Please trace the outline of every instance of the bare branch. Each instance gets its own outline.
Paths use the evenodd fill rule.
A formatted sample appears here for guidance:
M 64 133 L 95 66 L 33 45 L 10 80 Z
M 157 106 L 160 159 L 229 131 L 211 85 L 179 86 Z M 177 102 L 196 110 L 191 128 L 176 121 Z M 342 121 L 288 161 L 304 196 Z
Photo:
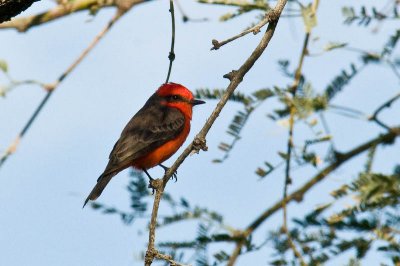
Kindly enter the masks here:
M 378 117 L 379 113 L 385 109 L 385 108 L 389 108 L 393 102 L 394 102 L 400 98 L 400 93 L 397 93 L 397 94 L 385 102 L 377 108 L 373 115 L 368 118 L 369 121 L 373 121 L 375 122 L 382 127 L 388 130 L 391 130 L 391 128 L 381 121 Z
M 156 195 L 154 200 L 149 233 L 149 243 L 145 258 L 145 265 L 149 266 L 155 257 L 156 251 L 154 247 L 155 237 L 155 228 L 159 205 L 163 191 L 170 178 L 187 157 L 193 152 L 198 152 L 201 150 L 207 150 L 206 141 L 205 139 L 211 127 L 217 118 L 230 97 L 241 82 L 246 74 L 262 54 L 268 45 L 274 33 L 281 13 L 288 0 L 281 0 L 277 2 L 275 9 L 269 11 L 275 14 L 270 16 L 276 19 L 271 21 L 263 37 L 258 45 L 249 57 L 237 71 L 235 70 L 223 76 L 231 81 L 221 99 L 201 130 L 195 137 L 191 144 L 186 148 L 171 167 L 166 172 L 162 179 L 155 179 L 150 182 L 150 186 L 156 190 Z
M 185 11 L 183 9 L 179 1 L 180 0 L 175 0 L 175 2 L 182 17 L 182 20 L 184 23 L 189 22 L 204 22 L 209 20 L 206 17 L 202 18 L 193 18 L 189 17 Z
M 102 8 L 112 7 L 116 7 L 122 10 L 127 10 L 136 5 L 142 3 L 146 2 L 151 0 L 82 0 L 75 0 L 73 1 L 64 1 L 53 8 L 46 11 L 42 13 L 30 16 L 13 19 L 14 20 L 4 23 L 0 24 L 0 29 L 8 29 L 12 28 L 17 30 L 20 32 L 25 32 L 31 28 L 35 26 L 41 25 L 46 23 L 69 15 L 73 13 L 88 10 L 86 11 L 94 12 Z
M 88 54 L 105 35 L 111 28 L 114 24 L 126 11 L 118 10 L 114 16 L 109 22 L 106 26 L 93 40 L 89 45 L 71 65 L 64 71 L 54 83 L 46 84 L 43 86 L 46 88 L 47 92 L 45 96 L 39 104 L 21 131 L 11 145 L 7 149 L 3 155 L 0 159 L 0 168 L 10 156 L 16 151 L 17 145 L 27 132 L 39 114 L 50 98 L 52 94 L 60 84 L 76 67 Z
M 170 266 L 191 266 L 189 265 L 185 265 L 175 261 L 173 259 L 170 255 L 161 254 L 161 253 L 157 251 L 156 255 L 154 256 L 158 259 L 161 259 L 170 263 Z
M 160 201 L 162 197 L 164 190 L 165 186 L 160 178 L 155 180 L 150 180 L 150 185 L 156 192 L 155 196 L 154 201 L 151 218 L 149 228 L 149 239 L 148 248 L 146 252 L 145 259 L 145 266 L 150 266 L 152 263 L 158 252 L 155 248 L 155 230 L 157 222 L 157 218 Z
M 246 35 L 249 33 L 253 33 L 255 35 L 259 33 L 262 27 L 271 21 L 276 20 L 276 18 L 272 17 L 272 16 L 276 15 L 272 12 L 268 12 L 263 20 L 262 20 L 256 25 L 234 36 L 230 38 L 220 42 L 217 40 L 213 39 L 212 42 L 213 46 L 210 50 L 217 50 L 222 46 Z
M 168 83 L 170 76 L 172 68 L 173 61 L 175 60 L 174 46 L 175 42 L 175 16 L 173 0 L 170 0 L 170 7 L 169 12 L 171 13 L 172 29 L 171 42 L 171 46 L 168 58 L 170 62 L 169 61 L 169 66 L 167 76 L 165 83 Z
M 301 254 L 296 247 L 288 229 L 287 222 L 287 196 L 288 186 L 292 183 L 290 174 L 291 164 L 292 150 L 294 145 L 293 141 L 295 116 L 296 112 L 296 108 L 293 103 L 290 106 L 289 129 L 289 137 L 288 135 L 286 162 L 285 177 L 283 193 L 283 224 L 282 228 L 286 235 L 288 240 L 289 245 L 293 251 L 295 257 L 299 259 L 301 265 L 306 265 L 304 260 Z M 296 70 L 293 84 L 290 89 L 292 94 L 292 98 L 295 98 L 302 74 L 302 69 L 305 57 L 308 53 L 308 45 L 310 37 L 310 32 L 305 33 L 305 37 L 299 61 L 298 66 Z

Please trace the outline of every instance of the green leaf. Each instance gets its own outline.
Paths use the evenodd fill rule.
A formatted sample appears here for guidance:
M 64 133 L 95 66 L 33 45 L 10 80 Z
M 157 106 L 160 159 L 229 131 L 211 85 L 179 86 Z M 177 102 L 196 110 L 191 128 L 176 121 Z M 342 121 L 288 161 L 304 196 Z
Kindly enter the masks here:
M 257 167 L 256 174 L 262 178 L 266 176 L 268 173 L 268 172 L 263 169 L 259 167 L 258 169 Z
M 285 160 L 289 159 L 288 158 L 288 154 L 283 152 L 278 152 L 278 155 Z
M 347 46 L 349 44 L 345 43 L 342 43 L 330 42 L 326 44 L 323 49 L 326 51 L 330 51 L 335 49 L 339 49 Z
M 252 94 L 257 100 L 261 101 L 272 96 L 274 96 L 274 92 L 272 90 L 268 89 L 261 89 L 256 91 Z

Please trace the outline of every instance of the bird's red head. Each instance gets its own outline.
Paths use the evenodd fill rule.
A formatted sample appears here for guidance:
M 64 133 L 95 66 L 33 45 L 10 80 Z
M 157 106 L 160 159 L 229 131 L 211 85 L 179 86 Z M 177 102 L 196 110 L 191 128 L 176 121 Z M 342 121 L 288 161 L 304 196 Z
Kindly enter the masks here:
M 155 93 L 163 99 L 161 103 L 169 107 L 177 108 L 186 116 L 191 120 L 192 114 L 192 107 L 195 105 L 206 103 L 200 100 L 194 99 L 193 93 L 181 84 L 174 83 L 170 82 L 162 85 Z

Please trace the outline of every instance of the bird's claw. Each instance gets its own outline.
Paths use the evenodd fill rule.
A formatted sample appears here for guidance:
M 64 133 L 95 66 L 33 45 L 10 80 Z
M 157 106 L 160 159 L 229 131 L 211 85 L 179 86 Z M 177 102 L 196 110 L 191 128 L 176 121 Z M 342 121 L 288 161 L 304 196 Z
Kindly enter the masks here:
M 154 181 L 154 179 L 150 179 L 152 180 L 149 180 L 148 188 L 151 188 L 152 190 L 152 195 L 154 195 L 155 191 L 156 188 L 152 185 L 152 181 Z
M 175 184 L 177 181 L 177 171 L 175 171 L 170 178 L 173 179 L 175 179 Z
M 149 183 L 148 188 L 151 188 L 152 190 L 152 195 L 154 195 L 155 189 L 156 189 L 154 185 L 153 186 L 153 181 L 154 183 L 155 179 L 151 177 L 149 173 L 148 173 L 146 169 L 142 169 L 148 177 L 149 179 Z
M 177 172 L 176 169 L 170 178 L 173 179 L 175 179 L 175 182 L 177 182 Z M 158 165 L 163 168 L 165 172 L 166 173 L 170 168 L 165 166 L 161 164 Z

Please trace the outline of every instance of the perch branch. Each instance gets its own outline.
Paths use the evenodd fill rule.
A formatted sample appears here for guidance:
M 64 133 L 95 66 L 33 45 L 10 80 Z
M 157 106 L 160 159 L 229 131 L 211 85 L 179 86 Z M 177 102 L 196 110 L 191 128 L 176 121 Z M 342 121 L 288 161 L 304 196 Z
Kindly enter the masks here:
M 249 57 L 238 70 L 234 70 L 223 76 L 231 81 L 230 82 L 225 92 L 203 127 L 194 139 L 173 164 L 166 172 L 162 179 L 155 179 L 150 182 L 150 186 L 156 190 L 156 194 L 153 205 L 152 216 L 149 228 L 149 242 L 147 251 L 145 257 L 145 265 L 149 266 L 156 256 L 155 241 L 155 228 L 157 221 L 158 210 L 162 194 L 167 183 L 173 174 L 188 156 L 193 152 L 198 152 L 201 150 L 207 150 L 206 142 L 205 138 L 213 124 L 221 112 L 230 97 L 241 82 L 246 74 L 252 67 L 262 54 L 268 45 L 274 33 L 281 13 L 288 0 L 279 0 L 274 9 L 270 11 L 275 14 L 270 16 L 276 19 L 275 20 L 271 20 L 265 33 L 260 42 Z

